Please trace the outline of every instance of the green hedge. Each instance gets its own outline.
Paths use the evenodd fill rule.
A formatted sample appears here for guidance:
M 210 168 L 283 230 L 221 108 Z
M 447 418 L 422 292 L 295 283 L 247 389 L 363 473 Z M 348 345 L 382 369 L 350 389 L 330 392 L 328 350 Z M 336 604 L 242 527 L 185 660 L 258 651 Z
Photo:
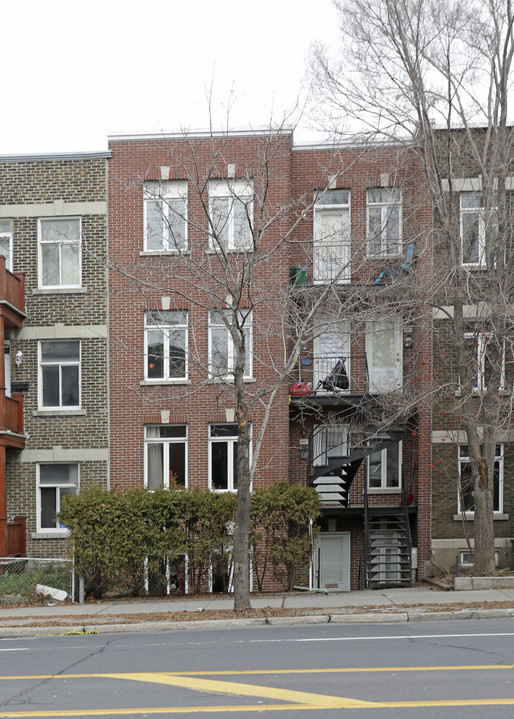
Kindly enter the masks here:
M 151 492 L 145 489 L 136 489 L 123 492 L 117 490 L 107 491 L 95 487 L 64 499 L 60 519 L 70 531 L 70 550 L 73 554 L 76 572 L 84 577 L 86 592 L 99 598 L 109 590 L 121 590 L 136 595 L 144 592 L 145 576 L 163 575 L 163 567 L 187 555 L 189 590 L 199 592 L 206 586 L 210 568 L 219 580 L 221 590 L 227 591 L 232 559 L 232 529 L 235 518 L 237 497 L 231 493 L 215 493 L 202 489 L 185 490 L 173 488 Z M 308 564 L 311 550 L 310 533 L 310 519 L 316 521 L 320 513 L 319 502 L 315 491 L 310 488 L 278 483 L 253 493 L 251 507 L 251 552 L 258 588 L 262 588 L 269 570 L 289 590 L 292 586 L 295 572 Z

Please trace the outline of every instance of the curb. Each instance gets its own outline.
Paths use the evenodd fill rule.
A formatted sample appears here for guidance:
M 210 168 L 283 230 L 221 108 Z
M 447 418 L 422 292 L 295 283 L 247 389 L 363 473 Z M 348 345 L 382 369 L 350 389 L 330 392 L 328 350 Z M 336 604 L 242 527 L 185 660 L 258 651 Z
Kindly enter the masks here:
M 434 612 L 413 611 L 392 613 L 371 612 L 365 613 L 343 613 L 261 618 L 207 620 L 176 622 L 160 621 L 154 622 L 98 624 L 68 625 L 44 627 L 30 626 L 0 627 L 0 638 L 36 636 L 85 636 L 93 634 L 134 633 L 173 631 L 224 629 L 263 626 L 279 626 L 337 624 L 366 624 L 416 622 L 479 619 L 514 618 L 514 609 L 479 609 L 465 610 Z

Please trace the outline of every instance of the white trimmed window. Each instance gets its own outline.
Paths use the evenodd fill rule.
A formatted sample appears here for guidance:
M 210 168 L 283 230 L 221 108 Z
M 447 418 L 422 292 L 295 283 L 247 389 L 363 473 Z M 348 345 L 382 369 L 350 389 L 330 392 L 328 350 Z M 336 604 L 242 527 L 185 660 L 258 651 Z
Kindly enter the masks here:
M 13 225 L 12 220 L 0 219 L 0 255 L 3 255 L 6 259 L 6 269 L 12 272 L 13 271 L 12 258 Z
M 367 463 L 368 488 L 372 490 L 388 490 L 392 489 L 399 490 L 401 486 L 402 462 L 402 441 L 391 445 L 383 449 L 368 456 Z
M 67 527 L 58 521 L 57 515 L 60 511 L 63 497 L 69 494 L 77 494 L 79 487 L 79 465 L 75 463 L 68 464 L 60 463 L 56 464 L 37 464 L 37 532 L 46 532 L 67 533 Z
M 387 319 L 366 322 L 366 357 L 368 369 L 369 385 L 369 391 L 373 393 L 383 393 L 401 390 L 403 385 L 402 325 L 399 318 L 385 318 Z
M 492 223 L 495 229 L 497 225 L 496 207 L 487 214 L 485 210 L 483 195 L 479 193 L 465 192 L 460 194 L 460 221 L 462 260 L 464 265 L 477 266 L 484 266 L 486 261 L 485 252 L 486 233 L 488 223 Z
M 177 311 L 153 311 L 145 313 L 145 379 L 152 381 L 186 380 L 188 375 L 187 356 L 187 338 L 188 320 L 187 311 L 179 310 Z
M 150 252 L 166 252 L 183 251 L 187 249 L 187 183 L 182 181 L 170 181 L 168 182 L 146 182 L 143 189 L 144 207 L 144 250 Z
M 367 252 L 369 256 L 397 256 L 400 252 L 402 235 L 401 230 L 402 219 L 401 206 L 401 193 L 390 189 L 367 189 Z
M 313 462 L 314 466 L 326 466 L 331 458 L 339 458 L 349 455 L 349 434 L 348 425 L 343 424 L 331 423 L 332 424 L 319 425 L 314 428 L 313 435 Z
M 351 387 L 350 380 L 350 324 L 346 322 L 332 322 L 328 319 L 321 318 L 320 323 L 321 332 L 314 340 L 313 388 L 317 391 L 338 392 L 350 391 Z M 343 387 L 345 383 L 340 381 L 340 372 L 348 378 L 347 386 Z
M 220 312 L 216 311 L 209 311 L 209 374 L 212 379 L 225 379 L 233 374 L 236 361 L 236 351 L 229 326 L 232 322 L 237 320 L 243 328 L 245 340 L 245 361 L 244 378 L 252 378 L 252 314 L 250 310 L 240 310 L 235 317 L 231 310 L 224 310 Z
M 167 425 L 145 425 L 145 486 L 152 490 L 176 486 L 186 488 L 188 484 L 187 471 L 187 425 L 180 425 L 171 424 Z
M 214 424 L 209 426 L 209 489 L 217 491 L 236 491 L 238 483 L 237 480 L 237 460 L 238 438 L 238 429 L 237 424 Z
M 314 255 L 313 278 L 315 285 L 333 281 L 345 283 L 350 281 L 350 192 L 346 190 L 328 190 L 316 201 L 314 212 Z
M 81 217 L 66 217 L 64 218 L 41 218 L 38 223 L 39 249 L 39 288 L 76 288 L 81 287 Z
M 491 372 L 490 351 L 488 354 L 488 349 L 489 343 L 493 340 L 484 332 L 468 332 L 464 334 L 467 359 L 469 366 L 469 375 L 471 379 L 471 389 L 476 392 L 481 392 L 486 390 L 488 377 L 491 380 Z M 499 390 L 505 389 L 505 341 L 503 341 L 502 346 Z
M 458 513 L 474 514 L 474 486 L 468 447 L 465 445 L 458 446 L 458 461 L 460 482 L 458 496 Z M 495 448 L 493 489 L 493 511 L 499 514 L 503 513 L 504 462 L 504 444 L 497 444 Z
M 80 341 L 39 341 L 39 408 L 62 410 L 80 408 L 81 385 L 81 348 Z
M 254 199 L 253 182 L 245 180 L 218 180 L 209 182 L 210 245 L 210 249 L 217 250 L 223 248 L 227 250 L 251 250 L 253 246 L 253 207 Z

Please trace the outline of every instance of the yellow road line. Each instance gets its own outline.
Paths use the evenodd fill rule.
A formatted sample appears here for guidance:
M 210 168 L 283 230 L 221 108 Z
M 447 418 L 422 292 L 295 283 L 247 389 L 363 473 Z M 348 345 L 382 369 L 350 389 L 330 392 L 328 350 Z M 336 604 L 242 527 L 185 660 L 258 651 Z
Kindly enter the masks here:
M 374 705 L 369 702 L 334 696 L 282 689 L 271 687 L 190 677 L 171 675 L 164 673 L 149 674 L 145 673 L 134 673 L 130 674 L 110 674 L 104 676 L 116 679 L 139 681 L 181 687 L 195 691 L 210 692 L 243 696 L 260 697 L 298 704 L 316 705 L 321 707 L 338 708 L 347 708 L 370 707 Z
M 205 706 L 201 707 L 190 706 L 178 707 L 139 708 L 84 710 L 33 711 L 0 713 L 0 718 L 5 719 L 9 718 L 16 719 L 43 717 L 72 717 L 95 716 L 120 716 L 127 715 L 131 716 L 143 714 L 179 714 L 202 713 L 233 712 L 257 712 L 287 710 L 305 710 L 322 709 L 327 707 L 310 706 L 297 704 L 289 705 L 267 705 L 260 704 L 256 705 Z

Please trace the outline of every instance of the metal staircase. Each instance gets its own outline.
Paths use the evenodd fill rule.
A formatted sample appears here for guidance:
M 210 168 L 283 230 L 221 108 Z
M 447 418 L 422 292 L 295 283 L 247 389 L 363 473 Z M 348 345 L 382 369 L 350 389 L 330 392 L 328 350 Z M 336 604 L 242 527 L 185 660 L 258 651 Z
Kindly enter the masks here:
M 411 540 L 408 514 L 406 505 L 402 504 L 400 511 L 396 512 L 377 508 L 370 510 L 366 505 L 365 532 L 365 552 L 366 584 L 367 588 L 377 588 L 387 586 L 411 586 Z

